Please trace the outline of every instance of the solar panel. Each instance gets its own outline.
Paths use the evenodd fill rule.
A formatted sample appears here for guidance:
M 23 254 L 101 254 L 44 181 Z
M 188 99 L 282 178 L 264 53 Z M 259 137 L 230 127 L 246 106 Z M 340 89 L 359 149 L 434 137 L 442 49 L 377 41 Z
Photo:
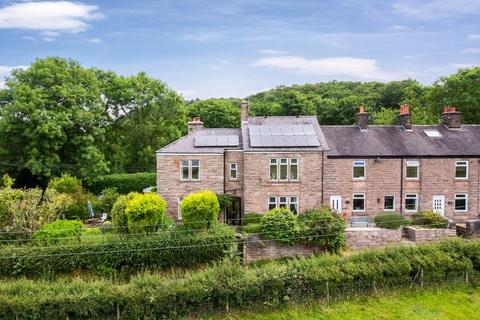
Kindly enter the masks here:
M 195 137 L 194 144 L 195 147 L 235 147 L 239 146 L 239 141 L 238 136 L 234 135 L 220 135 L 216 136 L 213 135 L 209 136 L 201 136 Z
M 442 134 L 436 129 L 423 129 L 424 133 L 429 137 L 434 138 L 438 138 L 442 137 Z
M 305 125 L 253 125 L 249 126 L 250 147 L 316 147 L 320 146 L 316 133 L 312 125 L 307 124 Z

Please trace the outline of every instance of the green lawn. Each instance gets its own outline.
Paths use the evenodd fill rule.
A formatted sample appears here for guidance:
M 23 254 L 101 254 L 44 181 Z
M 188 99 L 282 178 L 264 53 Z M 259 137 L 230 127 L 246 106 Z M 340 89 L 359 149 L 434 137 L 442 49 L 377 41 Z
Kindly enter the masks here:
M 430 320 L 447 319 L 465 320 L 480 319 L 480 288 L 460 288 L 458 289 L 432 289 L 416 292 L 409 291 L 403 292 L 398 291 L 391 294 L 383 294 L 375 297 L 357 298 L 353 300 L 334 303 L 327 305 L 322 301 L 299 305 L 293 305 L 272 311 L 267 309 L 255 312 L 251 311 L 233 313 L 215 318 L 264 320 L 271 319 L 300 319 L 304 320 L 331 319 L 337 320 L 386 319 Z

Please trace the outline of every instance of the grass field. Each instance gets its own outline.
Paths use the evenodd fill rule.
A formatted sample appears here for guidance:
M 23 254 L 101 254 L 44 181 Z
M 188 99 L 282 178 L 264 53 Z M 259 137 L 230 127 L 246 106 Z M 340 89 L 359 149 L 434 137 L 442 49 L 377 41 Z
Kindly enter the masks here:
M 467 320 L 480 319 L 480 288 L 470 288 L 444 289 L 428 289 L 416 292 L 408 291 L 398 291 L 391 294 L 384 294 L 372 297 L 358 298 L 353 300 L 327 304 L 321 301 L 300 305 L 292 305 L 279 309 L 241 312 L 215 317 L 215 319 L 233 319 L 237 320 L 250 319 L 258 320 L 285 319 L 320 320 L 320 319 L 345 320 L 380 319 L 385 320 L 396 319 L 421 320 L 446 319 Z

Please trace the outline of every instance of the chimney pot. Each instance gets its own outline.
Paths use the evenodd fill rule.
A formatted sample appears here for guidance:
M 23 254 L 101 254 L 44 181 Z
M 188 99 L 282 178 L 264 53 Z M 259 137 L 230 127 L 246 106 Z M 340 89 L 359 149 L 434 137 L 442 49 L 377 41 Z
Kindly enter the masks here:
M 400 106 L 400 113 L 398 117 L 397 118 L 398 124 L 402 126 L 406 130 L 411 130 L 412 127 L 411 122 L 411 115 L 409 109 L 409 105 L 405 104 Z
M 365 106 L 363 104 L 359 106 L 359 111 L 356 115 L 356 125 L 362 130 L 363 130 L 367 129 L 368 123 L 368 119 L 369 115 L 368 114 L 365 110 Z
M 247 100 L 243 100 L 241 103 L 241 122 L 248 122 L 248 117 L 249 109 L 248 102 Z

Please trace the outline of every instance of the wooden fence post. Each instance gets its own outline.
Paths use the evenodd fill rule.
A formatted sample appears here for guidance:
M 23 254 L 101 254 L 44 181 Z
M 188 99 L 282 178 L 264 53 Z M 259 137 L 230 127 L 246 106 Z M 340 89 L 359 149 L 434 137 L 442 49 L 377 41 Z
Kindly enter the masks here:
M 327 302 L 331 301 L 330 300 L 329 286 L 329 282 L 327 279 L 326 284 L 326 294 Z
M 424 276 L 423 269 L 422 267 L 420 275 L 421 282 L 421 286 L 423 289 L 424 281 Z
M 116 307 L 116 311 L 117 313 L 116 318 L 119 319 L 121 318 L 119 317 L 121 317 L 119 304 L 117 302 Z

